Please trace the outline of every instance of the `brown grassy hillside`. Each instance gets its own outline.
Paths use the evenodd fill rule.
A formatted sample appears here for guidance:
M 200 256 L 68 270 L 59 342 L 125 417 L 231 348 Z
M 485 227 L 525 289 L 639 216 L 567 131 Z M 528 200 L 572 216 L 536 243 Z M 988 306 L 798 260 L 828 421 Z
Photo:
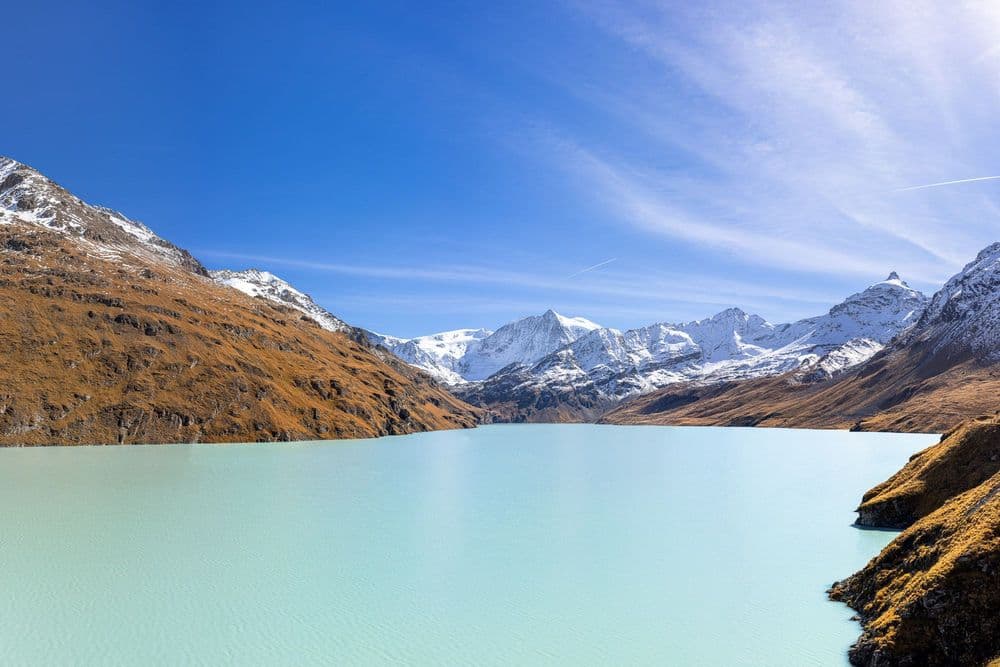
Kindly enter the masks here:
M 983 364 L 974 358 L 944 359 L 934 355 L 925 355 L 920 346 L 909 346 L 874 358 L 858 371 L 835 379 L 817 383 L 799 382 L 794 374 L 711 387 L 672 387 L 640 397 L 617 408 L 601 418 L 607 423 L 646 424 L 732 425 L 825 428 L 855 428 L 863 430 L 919 432 L 943 432 L 962 420 L 996 413 L 1000 405 L 1000 367 L 994 364 Z
M 57 230 L 13 222 L 0 225 L 0 445 L 38 444 L 208 442 L 363 437 L 475 425 L 478 411 L 456 399 L 423 374 L 343 334 L 325 331 L 299 313 L 218 285 L 180 262 L 171 264 L 125 249 L 110 253 L 87 238 L 71 238 Z
M 986 481 L 1000 471 L 1000 424 L 993 420 L 965 422 L 943 436 L 941 442 L 914 455 L 903 469 L 865 494 L 858 509 L 859 517 L 857 523 L 863 526 L 890 528 L 904 528 L 941 507 L 948 500 Z
M 1000 474 L 997 461 L 1000 448 L 1000 424 L 994 421 L 963 424 L 940 443 L 918 454 L 901 472 L 866 494 L 862 507 L 868 506 L 868 525 L 896 526 L 905 513 L 916 520 L 859 573 L 833 586 L 831 596 L 857 609 L 862 619 L 865 632 L 849 654 L 853 665 L 981 665 L 1000 654 Z

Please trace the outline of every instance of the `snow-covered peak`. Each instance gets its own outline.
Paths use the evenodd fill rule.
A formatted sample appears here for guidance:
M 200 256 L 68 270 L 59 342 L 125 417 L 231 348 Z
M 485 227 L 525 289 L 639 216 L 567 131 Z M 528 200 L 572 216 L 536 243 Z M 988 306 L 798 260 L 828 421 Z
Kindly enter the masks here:
M 551 309 L 540 315 L 527 317 L 504 325 L 467 352 L 457 370 L 467 381 L 482 380 L 510 364 L 533 364 L 548 354 L 576 340 L 590 331 L 599 329 L 600 325 L 581 317 L 565 317 Z
M 372 343 L 383 346 L 405 362 L 419 367 L 446 384 L 459 384 L 465 381 L 456 369 L 462 358 L 482 340 L 493 333 L 489 329 L 461 329 L 437 333 L 410 339 L 401 338 L 370 332 L 365 332 Z
M 323 328 L 332 331 L 341 331 L 349 329 L 348 325 L 317 304 L 306 294 L 296 289 L 280 278 L 269 272 L 256 269 L 248 269 L 243 271 L 219 270 L 210 272 L 211 277 L 218 283 L 229 286 L 253 297 L 258 297 L 296 309 L 313 319 Z
M 914 335 L 927 339 L 933 339 L 936 350 L 957 346 L 956 352 L 970 351 L 996 358 L 1000 347 L 1000 243 L 994 243 L 980 251 L 975 259 L 954 276 L 934 295 L 914 330 Z
M 981 266 L 985 263 L 995 263 L 1000 260 L 1000 242 L 994 242 L 977 253 L 977 257 L 963 269 L 962 273 L 969 272 L 972 267 Z
M 756 343 L 760 338 L 770 335 L 775 328 L 761 316 L 749 314 L 738 308 L 733 307 L 722 311 L 708 318 L 677 326 L 676 328 L 687 333 L 701 349 L 705 360 L 709 362 L 738 358 L 751 357 L 760 354 L 761 348 Z
M 776 333 L 787 344 L 805 337 L 813 344 L 824 345 L 840 345 L 854 338 L 863 338 L 876 341 L 884 345 L 902 331 L 916 322 L 927 305 L 927 296 L 907 285 L 894 271 L 887 279 L 869 286 L 862 291 L 848 297 L 830 309 L 827 314 L 802 320 L 777 328 Z
M 776 326 L 761 317 L 732 307 L 704 319 L 678 324 L 661 323 L 624 331 L 606 328 L 589 331 L 531 364 L 502 365 L 485 380 L 460 390 L 469 400 L 517 405 L 519 410 L 558 410 L 562 402 L 585 411 L 596 410 L 628 397 L 675 383 L 714 384 L 793 372 L 799 381 L 820 381 L 866 361 L 919 318 L 927 298 L 910 287 L 894 272 L 888 278 L 852 295 L 822 315 Z M 501 337 L 508 329 L 537 327 L 542 320 L 556 321 L 554 313 L 527 319 L 504 327 L 482 344 Z
M 569 331 L 577 332 L 581 335 L 585 332 L 600 329 L 601 326 L 583 317 L 567 317 L 558 313 L 552 309 L 548 309 L 542 316 L 542 318 L 549 321 L 553 320 L 561 327 Z
M 42 227 L 59 232 L 78 242 L 85 251 L 103 257 L 120 257 L 125 253 L 159 261 L 165 261 L 204 275 L 206 271 L 188 252 L 161 238 L 145 225 L 109 208 L 87 204 L 34 169 L 10 158 L 0 156 L 0 224 L 20 224 Z
M 904 298 L 908 296 L 920 298 L 925 298 L 923 294 L 912 288 L 902 279 L 896 271 L 892 271 L 886 279 L 875 283 L 859 294 L 863 294 L 867 292 L 875 292 L 887 290 L 897 290 L 901 292 Z

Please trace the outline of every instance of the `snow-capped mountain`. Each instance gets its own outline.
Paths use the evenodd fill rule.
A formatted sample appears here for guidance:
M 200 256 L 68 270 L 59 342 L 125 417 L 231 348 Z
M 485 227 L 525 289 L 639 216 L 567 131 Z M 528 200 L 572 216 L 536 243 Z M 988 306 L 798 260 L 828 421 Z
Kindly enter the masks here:
M 322 328 L 332 331 L 344 331 L 350 328 L 347 324 L 313 301 L 310 296 L 296 289 L 285 281 L 271 273 L 255 269 L 248 269 L 243 271 L 223 270 L 210 271 L 211 277 L 217 282 L 236 289 L 253 297 L 259 297 L 291 307 L 305 314 L 317 322 Z
M 0 156 L 0 225 L 22 223 L 57 231 L 75 239 L 80 249 L 96 257 L 120 259 L 122 266 L 129 266 L 128 255 L 163 261 L 205 275 L 205 268 L 186 251 L 158 236 L 146 226 L 110 209 L 86 203 L 32 168 L 6 157 Z
M 759 316 L 746 313 L 738 308 L 729 308 L 709 318 L 674 326 L 689 335 L 701 351 L 702 361 L 707 364 L 730 361 L 736 359 L 750 358 L 763 354 L 767 349 L 755 342 L 770 336 L 774 331 L 775 327 Z
M 600 416 L 610 423 L 677 423 L 715 425 L 759 425 L 797 427 L 849 427 L 861 430 L 943 432 L 962 420 L 996 413 L 996 395 L 1000 387 L 1000 242 L 986 247 L 926 302 L 895 276 L 849 299 L 822 318 L 805 320 L 782 330 L 780 336 L 796 339 L 786 345 L 785 352 L 807 351 L 810 341 L 819 341 L 815 351 L 829 350 L 815 362 L 807 362 L 800 371 L 769 379 L 709 385 L 699 384 L 665 388 L 645 395 Z M 525 419 L 532 398 L 526 383 L 531 379 L 525 372 L 519 389 L 495 376 L 480 386 L 480 398 L 487 399 L 486 385 L 507 387 L 508 395 L 518 395 L 517 407 L 506 414 Z M 897 336 L 884 343 L 897 325 L 905 327 Z M 810 335 L 796 338 L 803 329 Z
M 366 331 L 369 341 L 387 349 L 405 362 L 423 369 L 437 379 L 447 384 L 460 384 L 466 380 L 458 373 L 458 366 L 465 355 L 494 332 L 487 329 L 462 329 L 407 339 L 388 336 Z
M 533 403 L 524 396 L 539 398 L 547 407 L 563 401 L 585 401 L 587 408 L 604 405 L 679 382 L 714 384 L 801 370 L 811 379 L 832 376 L 869 359 L 896 335 L 916 322 L 926 305 L 927 299 L 893 273 L 885 280 L 849 297 L 823 315 L 776 326 L 734 307 L 702 320 L 678 324 L 656 324 L 623 332 L 613 329 L 595 329 L 530 365 L 511 366 L 478 383 L 458 390 L 465 399 L 486 405 L 513 401 L 522 406 Z
M 886 280 L 873 284 L 863 291 L 852 295 L 823 315 L 773 327 L 771 334 L 754 337 L 753 342 L 765 351 L 751 360 L 736 360 L 707 368 L 706 378 L 716 380 L 735 380 L 785 372 L 800 367 L 816 367 L 828 376 L 864 362 L 880 350 L 900 332 L 916 324 L 928 303 L 927 297 L 901 280 L 896 272 L 892 272 Z
M 468 350 L 459 363 L 457 370 L 464 379 L 470 381 L 484 380 L 509 364 L 530 364 L 565 345 L 573 342 L 586 333 L 600 328 L 600 325 L 580 317 L 565 317 L 550 309 L 541 315 L 528 317 L 506 324 Z
M 912 332 L 911 342 L 929 343 L 934 354 L 944 353 L 952 357 L 975 355 L 985 361 L 1000 361 L 1000 243 L 995 243 L 981 250 L 976 258 L 954 276 L 935 294 Z
M 600 329 L 600 325 L 579 317 L 566 317 L 550 310 L 540 315 L 527 317 L 506 324 L 495 331 L 487 329 L 462 329 L 406 339 L 366 331 L 370 341 L 387 349 L 403 360 L 424 370 L 439 380 L 451 385 L 485 379 L 510 364 L 529 365 L 590 331 Z

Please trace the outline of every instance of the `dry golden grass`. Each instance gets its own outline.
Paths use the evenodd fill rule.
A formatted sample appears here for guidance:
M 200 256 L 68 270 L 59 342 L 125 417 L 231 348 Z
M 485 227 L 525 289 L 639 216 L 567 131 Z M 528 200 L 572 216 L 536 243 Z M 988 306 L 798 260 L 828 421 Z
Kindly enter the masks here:
M 0 226 L 0 354 L 3 384 L 0 388 L 0 444 L 211 442 L 365 437 L 444 428 L 472 427 L 479 412 L 455 398 L 427 376 L 343 334 L 327 332 L 296 311 L 251 298 L 190 271 L 129 254 L 101 259 L 82 244 L 40 227 Z
M 859 524 L 882 527 L 903 528 L 936 510 L 951 498 L 982 483 L 1000 471 L 1000 424 L 993 420 L 975 420 L 963 423 L 945 435 L 941 442 L 914 455 L 903 469 L 865 494 L 859 507 Z
M 889 522 L 895 521 L 900 514 L 889 506 L 894 501 L 904 501 L 919 518 L 861 571 L 833 587 L 831 595 L 860 611 L 865 632 L 850 654 L 854 665 L 909 664 L 932 665 L 983 665 L 1000 651 L 1000 471 L 981 479 L 991 469 L 996 470 L 996 453 L 1000 444 L 1000 424 L 989 421 L 963 424 L 940 443 L 917 455 L 900 473 L 866 494 L 867 502 L 880 502 Z M 878 507 L 873 507 L 872 525 L 878 525 Z

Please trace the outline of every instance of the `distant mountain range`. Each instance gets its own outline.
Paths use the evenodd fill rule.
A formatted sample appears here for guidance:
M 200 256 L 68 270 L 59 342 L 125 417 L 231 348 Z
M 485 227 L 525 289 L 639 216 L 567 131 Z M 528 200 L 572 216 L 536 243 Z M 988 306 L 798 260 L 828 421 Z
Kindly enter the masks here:
M 403 339 L 370 333 L 371 341 L 384 346 L 405 361 L 420 367 L 448 384 L 462 384 L 466 382 L 484 380 L 512 364 L 523 365 L 535 361 L 593 331 L 600 329 L 599 325 L 583 318 L 567 318 L 550 309 L 541 315 L 527 317 L 504 325 L 495 331 L 484 329 L 463 329 L 409 339 Z
M 68 355 L 91 361 L 92 338 L 109 340 L 125 361 L 107 362 L 98 371 L 116 391 L 99 393 L 108 405 L 81 407 L 81 399 L 64 396 L 74 382 L 87 383 L 72 360 L 68 369 L 50 371 L 52 382 L 79 376 L 57 392 L 11 391 L 0 405 L 0 439 L 30 432 L 34 439 L 87 438 L 85 426 L 62 423 L 68 414 L 95 412 L 82 423 L 102 422 L 102 439 L 119 428 L 141 438 L 132 418 L 114 417 L 142 403 L 138 410 L 159 420 L 190 421 L 194 416 L 170 417 L 154 398 L 179 377 L 182 364 L 203 362 L 174 360 L 181 346 L 141 346 L 121 338 L 125 325 L 156 335 L 190 327 L 195 337 L 230 340 L 219 349 L 245 360 L 214 364 L 217 374 L 240 386 L 256 371 L 242 371 L 260 345 L 303 356 L 280 371 L 264 372 L 271 382 L 301 362 L 294 386 L 311 383 L 306 369 L 356 355 L 305 350 L 296 336 L 259 339 L 263 304 L 297 317 L 267 316 L 299 331 L 304 325 L 334 336 L 327 347 L 355 346 L 368 364 L 406 378 L 391 381 L 428 387 L 428 407 L 403 407 L 397 389 L 368 392 L 398 415 L 371 431 L 362 426 L 376 413 L 350 405 L 341 406 L 356 424 L 333 434 L 399 432 L 449 423 L 469 425 L 480 417 L 464 401 L 485 409 L 486 420 L 828 426 L 905 430 L 941 430 L 965 417 L 994 412 L 992 393 L 1000 380 L 1000 243 L 989 247 L 929 299 L 906 284 L 895 272 L 817 316 L 777 326 L 735 307 L 686 324 L 662 322 L 623 331 L 549 311 L 505 324 L 497 329 L 470 328 L 406 339 L 353 327 L 280 278 L 260 269 L 208 271 L 189 253 L 115 210 L 86 204 L 29 167 L 0 158 L 0 252 L 4 257 L 0 287 L 10 292 L 5 322 L 35 322 L 6 340 L 5 353 L 13 376 L 22 358 L 41 365 L 42 323 L 87 303 L 101 303 L 104 310 L 86 309 L 87 321 L 67 320 L 80 333 L 93 326 L 89 340 L 54 337 Z M 312 427 L 286 428 L 285 410 L 303 411 L 297 400 L 282 395 L 279 406 L 264 410 L 261 403 L 229 413 L 257 415 L 237 418 L 219 431 L 199 426 L 177 437 L 316 437 Z M 52 300 L 44 317 L 20 312 L 41 295 Z M 136 363 L 152 373 L 144 383 L 127 384 Z M 231 398 L 223 391 L 220 405 L 206 409 L 216 419 Z M 418 372 L 422 370 L 448 387 L 451 395 Z M 50 409 L 27 408 L 27 395 Z M 195 387 L 190 377 L 184 379 L 185 393 Z M 245 431 L 247 419 L 258 432 Z
M 930 299 L 907 285 L 895 272 L 831 308 L 827 313 L 778 326 L 733 307 L 706 319 L 683 323 L 660 323 L 621 332 L 579 317 L 566 317 L 552 311 L 510 322 L 495 330 L 471 328 L 406 339 L 350 327 L 279 278 L 260 270 L 214 272 L 214 279 L 245 292 L 292 308 L 333 331 L 341 328 L 439 379 L 460 399 L 487 410 L 487 419 L 503 421 L 603 421 L 611 423 L 826 426 L 898 430 L 943 430 L 965 418 L 996 411 L 991 394 L 1000 384 L 1000 243 L 988 247 Z
M 851 372 L 803 383 L 794 374 L 709 387 L 677 386 L 650 393 L 604 416 L 612 423 L 659 423 L 842 427 L 878 430 L 943 432 L 964 418 L 994 414 L 997 410 L 996 394 L 1000 384 L 1000 264 L 1000 242 L 987 247 L 937 292 L 917 319 L 869 361 L 851 368 Z
M 190 253 L 158 236 L 146 226 L 110 209 L 88 205 L 35 170 L 8 158 L 0 158 L 0 356 L 3 360 L 4 383 L 0 390 L 0 445 L 271 440 L 366 437 L 433 429 L 475 426 L 479 413 L 447 392 L 432 379 L 367 341 L 366 337 L 312 303 L 310 298 L 265 272 L 208 272 Z
M 459 398 L 487 410 L 488 419 L 504 421 L 602 421 L 617 423 L 825 426 L 902 430 L 943 430 L 963 418 L 995 412 L 991 391 L 999 385 L 1000 243 L 989 247 L 930 299 L 907 285 L 895 272 L 831 308 L 827 313 L 778 326 L 733 307 L 708 318 L 686 323 L 660 323 L 625 331 L 602 327 L 588 319 L 564 317 L 553 311 L 517 320 L 494 330 L 471 328 L 406 339 L 348 327 L 354 336 L 362 338 L 439 379 Z M 215 273 L 217 279 L 248 293 L 279 302 L 335 329 L 343 322 L 270 273 L 252 271 Z
M 497 417 L 506 420 L 592 420 L 620 401 L 670 385 L 693 383 L 709 385 L 793 372 L 816 379 L 832 377 L 869 359 L 902 330 L 916 322 L 927 305 L 927 297 L 907 285 L 894 271 L 887 279 L 853 295 L 824 314 L 787 324 L 773 325 L 762 318 L 732 307 L 706 319 L 685 323 L 659 323 L 625 331 L 602 327 L 584 318 L 567 318 L 553 311 L 511 322 L 494 332 L 484 329 L 466 329 L 407 339 L 369 333 L 370 340 L 450 385 L 456 394 L 473 403 L 492 409 Z

